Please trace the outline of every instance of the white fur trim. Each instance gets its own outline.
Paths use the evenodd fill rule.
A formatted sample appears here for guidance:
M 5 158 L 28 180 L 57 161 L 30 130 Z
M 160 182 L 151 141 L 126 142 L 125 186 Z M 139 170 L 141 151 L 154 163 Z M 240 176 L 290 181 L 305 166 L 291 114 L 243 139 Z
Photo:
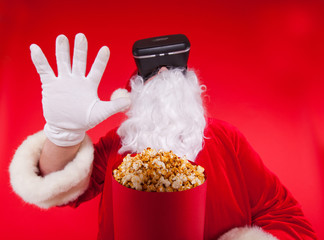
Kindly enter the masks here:
M 221 236 L 218 240 L 278 240 L 278 239 L 269 233 L 265 232 L 262 228 L 255 226 L 251 227 L 244 227 L 234 228 L 229 231 Z
M 126 98 L 130 98 L 130 96 L 129 92 L 125 89 L 118 88 L 120 89 L 115 90 L 112 94 L 110 98 L 111 101 L 116 99 L 124 97 Z
M 87 135 L 82 143 L 79 151 L 74 160 L 67 164 L 64 169 L 47 175 L 44 177 L 38 175 L 38 163 L 40 156 L 46 137 L 43 131 L 42 131 L 28 137 L 17 150 L 9 167 L 10 178 L 10 182 L 13 189 L 24 201 L 46 209 L 55 206 L 63 205 L 74 200 L 83 193 L 88 187 L 92 170 L 93 152 L 93 145 L 91 140 Z

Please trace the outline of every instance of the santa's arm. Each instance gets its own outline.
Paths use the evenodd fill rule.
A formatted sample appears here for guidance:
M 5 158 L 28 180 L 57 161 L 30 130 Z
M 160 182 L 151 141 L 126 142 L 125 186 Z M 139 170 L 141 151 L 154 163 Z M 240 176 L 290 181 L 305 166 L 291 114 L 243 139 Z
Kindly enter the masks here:
M 63 147 L 59 146 L 58 146 L 53 143 L 47 138 L 44 142 L 39 161 L 39 167 L 40 173 L 43 177 L 53 172 L 55 172 L 63 169 L 68 163 L 74 159 L 81 145 L 81 142 L 76 145 Z
M 75 208 L 84 202 L 92 199 L 102 192 L 105 178 L 108 155 L 113 147 L 116 152 L 120 142 L 118 137 L 114 134 L 115 130 L 111 130 L 107 135 L 100 139 L 98 143 L 94 145 L 89 137 L 86 136 L 74 158 L 62 169 L 51 173 L 42 177 L 38 168 L 40 156 L 46 139 L 46 135 L 42 131 L 28 137 L 18 148 L 9 167 L 11 185 L 15 193 L 21 197 L 26 202 L 35 205 L 41 208 L 47 209 L 51 207 L 58 206 L 68 205 Z
M 306 219 L 298 203 L 291 194 L 282 184 L 276 176 L 265 167 L 259 156 L 252 148 L 245 138 L 237 131 L 233 136 L 233 140 L 236 149 L 238 162 L 245 180 L 246 187 L 248 192 L 251 209 L 252 219 L 252 226 L 233 229 L 223 236 L 222 240 L 229 239 L 259 239 L 289 239 L 293 240 L 300 239 L 317 239 L 315 234 L 310 224 Z
M 41 208 L 49 208 L 53 206 L 57 206 L 66 204 L 76 199 L 85 192 L 89 185 L 92 169 L 92 164 L 94 156 L 94 150 L 92 142 L 90 138 L 86 136 L 82 142 L 76 156 L 61 170 L 53 172 L 45 176 L 41 176 L 38 166 L 40 157 L 46 138 L 45 133 L 42 131 L 30 136 L 20 145 L 15 154 L 9 168 L 10 176 L 10 182 L 15 193 L 17 193 L 25 202 L 36 205 Z

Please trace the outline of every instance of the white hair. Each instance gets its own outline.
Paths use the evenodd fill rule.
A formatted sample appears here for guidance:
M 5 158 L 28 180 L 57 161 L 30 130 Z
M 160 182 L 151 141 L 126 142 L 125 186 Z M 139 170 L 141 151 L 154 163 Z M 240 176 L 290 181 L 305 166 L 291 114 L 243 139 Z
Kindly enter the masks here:
M 206 123 L 201 95 L 204 90 L 205 86 L 200 86 L 196 75 L 193 71 L 189 70 L 185 72 L 181 69 L 174 69 L 161 72 L 148 82 L 144 83 L 143 78 L 137 75 L 131 79 L 131 99 L 132 103 L 130 109 L 127 113 L 128 119 L 122 123 L 117 132 L 120 137 L 122 142 L 122 147 L 118 150 L 121 154 L 127 152 L 138 153 L 149 147 L 159 150 L 169 151 L 171 150 L 180 157 L 184 156 L 193 161 L 202 148 Z

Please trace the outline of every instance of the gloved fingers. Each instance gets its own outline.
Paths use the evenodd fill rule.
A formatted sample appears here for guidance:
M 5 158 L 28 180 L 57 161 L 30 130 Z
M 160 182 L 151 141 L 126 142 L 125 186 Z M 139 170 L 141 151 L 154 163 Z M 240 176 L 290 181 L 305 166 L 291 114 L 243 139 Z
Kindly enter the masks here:
M 55 75 L 46 58 L 44 54 L 39 46 L 35 44 L 32 44 L 30 47 L 32 61 L 37 71 L 40 76 L 42 83 L 47 80 L 51 78 L 55 77 Z
M 112 101 L 102 101 L 98 100 L 94 105 L 91 111 L 89 118 L 89 127 L 91 128 L 103 121 L 112 115 L 126 110 L 128 109 L 131 103 L 130 98 L 126 97 L 122 97 Z
M 99 50 L 99 51 L 88 75 L 87 78 L 91 80 L 91 81 L 95 81 L 98 85 L 105 70 L 107 63 L 109 59 L 110 53 L 109 49 L 106 45 Z
M 72 74 L 78 75 L 85 76 L 86 66 L 87 59 L 87 55 L 88 45 L 87 40 L 84 34 L 80 33 L 78 33 L 75 38 L 74 49 L 72 67 Z
M 58 72 L 58 76 L 66 75 L 71 73 L 71 68 L 70 53 L 69 42 L 66 36 L 62 35 L 59 35 L 56 39 L 56 56 Z

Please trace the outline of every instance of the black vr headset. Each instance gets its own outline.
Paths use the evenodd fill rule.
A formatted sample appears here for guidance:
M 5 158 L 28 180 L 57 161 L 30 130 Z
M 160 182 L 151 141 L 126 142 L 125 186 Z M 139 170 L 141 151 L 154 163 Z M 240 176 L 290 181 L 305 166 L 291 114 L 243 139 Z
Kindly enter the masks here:
M 138 70 L 138 74 L 143 77 L 144 81 L 156 74 L 159 69 L 164 66 L 169 69 L 176 68 L 181 68 L 186 69 L 189 55 L 190 47 L 190 43 L 188 39 L 185 35 L 181 34 L 174 35 L 170 35 L 150 38 L 139 40 L 134 43 L 132 51 L 135 62 Z

